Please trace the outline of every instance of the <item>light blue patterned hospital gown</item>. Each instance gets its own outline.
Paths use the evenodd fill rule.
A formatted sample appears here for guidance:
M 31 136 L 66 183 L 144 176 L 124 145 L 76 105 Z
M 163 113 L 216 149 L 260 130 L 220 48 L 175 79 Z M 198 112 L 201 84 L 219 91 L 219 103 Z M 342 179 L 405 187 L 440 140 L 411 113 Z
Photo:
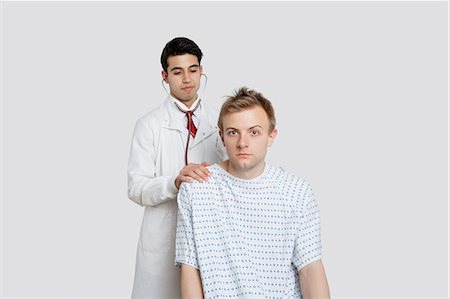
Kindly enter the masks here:
M 318 207 L 311 189 L 308 183 L 278 167 L 266 164 L 264 172 L 256 178 L 249 180 L 240 179 L 231 175 L 216 164 L 209 167 L 211 175 L 208 181 L 203 183 L 182 184 L 178 197 L 179 212 L 176 239 L 176 265 L 187 264 L 200 270 L 205 298 L 301 298 L 298 271 L 306 265 L 321 258 L 320 224 Z

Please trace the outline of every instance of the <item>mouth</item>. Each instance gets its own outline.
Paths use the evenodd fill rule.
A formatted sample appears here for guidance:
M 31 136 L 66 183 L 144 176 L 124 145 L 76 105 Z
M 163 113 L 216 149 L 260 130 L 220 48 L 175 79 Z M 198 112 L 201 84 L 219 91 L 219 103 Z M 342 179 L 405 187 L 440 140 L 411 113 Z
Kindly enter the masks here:
M 251 154 L 245 153 L 240 153 L 236 154 L 238 157 L 242 158 L 246 158 L 251 156 Z
M 180 88 L 185 91 L 190 91 L 194 89 L 194 86 L 188 86 Z

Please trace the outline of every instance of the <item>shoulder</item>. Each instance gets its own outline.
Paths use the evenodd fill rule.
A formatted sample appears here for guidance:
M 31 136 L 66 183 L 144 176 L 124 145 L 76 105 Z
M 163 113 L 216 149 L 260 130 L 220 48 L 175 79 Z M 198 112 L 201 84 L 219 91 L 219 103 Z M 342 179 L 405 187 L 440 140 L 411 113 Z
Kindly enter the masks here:
M 305 201 L 309 196 L 312 191 L 309 182 L 293 173 L 284 169 L 284 168 L 278 166 L 268 165 L 269 169 L 268 172 L 270 179 L 274 180 L 280 191 L 286 193 L 286 196 L 291 199 L 300 203 Z
M 187 196 L 196 197 L 201 196 L 199 197 L 210 195 L 214 193 L 220 183 L 222 176 L 221 172 L 217 164 L 212 164 L 212 165 L 205 167 L 210 171 L 210 175 L 207 181 L 201 182 L 194 180 L 190 183 L 182 183 L 180 189 L 180 193 L 183 192 Z
M 219 110 L 217 108 L 213 107 L 208 104 L 207 104 L 202 101 L 202 106 L 204 110 L 205 108 L 205 112 L 212 114 L 218 114 L 219 112 Z
M 209 121 L 210 123 L 215 124 L 217 123 L 217 121 L 219 113 L 218 109 L 215 108 L 207 104 L 204 104 L 202 101 L 202 109 L 204 110 L 204 114 Z
M 284 169 L 283 167 L 271 165 L 269 164 L 267 165 L 268 169 L 268 175 L 273 179 L 281 183 L 283 182 L 288 184 L 292 184 L 296 185 L 301 184 L 308 184 L 305 180 L 293 173 Z
M 199 182 L 195 180 L 189 184 L 185 182 L 181 184 L 180 189 L 178 195 L 178 206 L 187 206 L 194 210 L 196 210 L 205 206 L 214 201 L 215 189 L 215 184 L 211 182 L 214 179 L 210 178 L 204 182 Z
M 160 124 L 164 114 L 164 105 L 162 104 L 150 111 L 145 114 L 138 119 L 137 122 L 148 127 L 156 124 Z
M 220 169 L 220 165 L 219 167 L 218 163 L 214 163 L 206 167 L 210 172 L 211 173 L 211 177 L 215 178 L 221 173 Z

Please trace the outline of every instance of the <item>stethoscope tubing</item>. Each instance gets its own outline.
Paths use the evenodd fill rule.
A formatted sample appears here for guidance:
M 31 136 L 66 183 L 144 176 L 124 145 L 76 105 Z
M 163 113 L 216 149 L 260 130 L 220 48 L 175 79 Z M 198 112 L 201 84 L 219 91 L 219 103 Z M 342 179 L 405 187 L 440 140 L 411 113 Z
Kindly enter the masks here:
M 191 133 L 190 132 L 193 120 L 191 119 L 193 118 L 188 116 L 188 134 L 185 151 L 185 165 L 188 165 L 188 151 Z M 207 85 L 208 79 L 207 75 L 203 73 L 202 76 L 206 77 L 205 78 L 205 84 L 202 91 L 201 95 L 203 95 Z M 164 83 L 164 80 L 162 80 L 161 83 L 163 87 L 163 88 L 168 95 L 171 96 L 166 87 Z M 201 100 L 199 100 L 196 107 L 193 109 L 189 111 L 193 113 L 198 107 L 199 107 Z M 184 110 L 175 103 L 178 109 L 187 114 L 189 112 Z M 201 98 L 201 96 L 198 97 Z

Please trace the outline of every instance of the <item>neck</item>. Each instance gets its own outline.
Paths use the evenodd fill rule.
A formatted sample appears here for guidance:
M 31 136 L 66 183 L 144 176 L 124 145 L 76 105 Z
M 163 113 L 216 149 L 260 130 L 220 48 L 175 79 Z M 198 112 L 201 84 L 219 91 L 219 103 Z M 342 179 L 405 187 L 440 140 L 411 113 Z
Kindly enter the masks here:
M 242 169 L 233 165 L 230 161 L 231 160 L 227 160 L 219 163 L 217 164 L 230 174 L 241 179 L 243 179 L 248 180 L 253 179 L 259 176 L 264 172 L 265 166 L 265 162 L 263 162 L 249 169 Z
M 197 96 L 194 98 L 190 100 L 182 100 L 176 97 L 171 93 L 172 98 L 173 98 L 184 105 L 188 108 L 192 108 L 191 107 L 196 100 L 197 100 L 198 96 Z

